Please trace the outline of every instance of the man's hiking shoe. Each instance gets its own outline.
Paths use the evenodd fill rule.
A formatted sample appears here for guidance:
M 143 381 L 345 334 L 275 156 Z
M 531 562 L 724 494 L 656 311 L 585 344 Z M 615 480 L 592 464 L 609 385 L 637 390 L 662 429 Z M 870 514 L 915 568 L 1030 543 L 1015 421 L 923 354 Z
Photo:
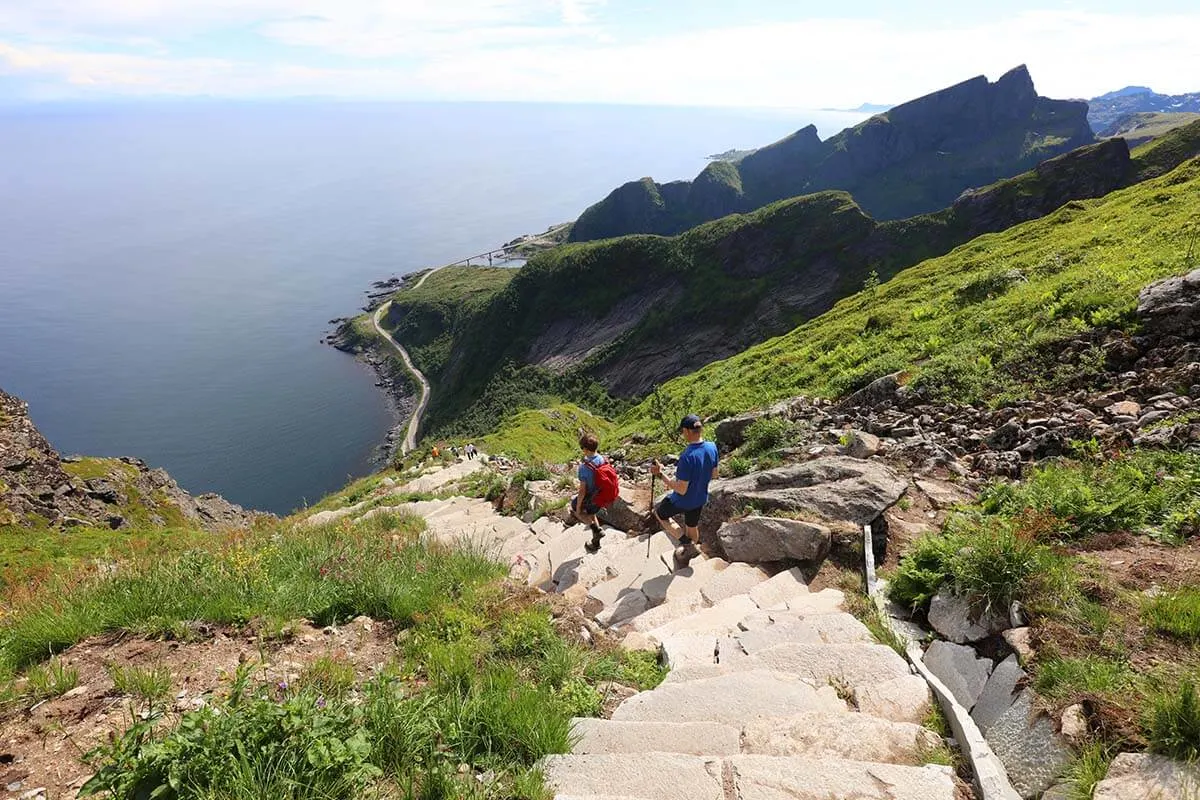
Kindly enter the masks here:
M 674 550 L 673 559 L 676 571 L 687 568 L 692 560 L 701 553 L 698 547 L 690 541 L 686 541 Z
M 602 530 L 597 527 L 593 527 L 593 536 L 590 542 L 586 543 L 584 546 L 586 551 L 593 554 L 599 551 L 601 544 L 601 540 L 605 534 Z

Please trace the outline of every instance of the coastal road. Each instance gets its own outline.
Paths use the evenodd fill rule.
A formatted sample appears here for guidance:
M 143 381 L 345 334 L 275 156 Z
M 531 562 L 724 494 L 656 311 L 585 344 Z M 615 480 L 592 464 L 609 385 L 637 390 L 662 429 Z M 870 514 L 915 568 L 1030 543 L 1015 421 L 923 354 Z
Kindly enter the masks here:
M 406 455 L 416 447 L 416 439 L 422 417 L 427 407 L 431 393 L 430 384 L 423 374 L 417 369 L 406 350 L 381 326 L 381 320 L 389 308 L 391 300 L 380 306 L 372 316 L 372 322 L 377 333 L 393 346 L 399 354 L 409 372 L 417 379 L 421 386 L 421 397 L 410 419 L 401 449 L 402 455 Z M 428 271 L 412 289 L 419 289 L 428 277 L 444 267 L 438 267 Z

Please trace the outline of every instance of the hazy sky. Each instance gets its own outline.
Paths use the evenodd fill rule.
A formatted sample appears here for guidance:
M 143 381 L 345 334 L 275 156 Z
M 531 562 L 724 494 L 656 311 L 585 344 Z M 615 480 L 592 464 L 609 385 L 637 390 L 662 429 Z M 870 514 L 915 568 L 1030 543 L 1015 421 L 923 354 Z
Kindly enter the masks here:
M 994 79 L 1016 64 L 1027 63 L 1041 93 L 1058 97 L 1088 97 L 1129 84 L 1144 84 L 1164 92 L 1200 91 L 1200 5 L 1193 0 L 1144 0 L 1140 2 L 1061 2 L 1054 0 L 957 1 L 657 0 L 0 0 L 0 99 L 209 95 L 244 98 L 326 95 L 354 98 L 568 101 L 736 106 L 824 107 L 901 101 L 982 73 Z

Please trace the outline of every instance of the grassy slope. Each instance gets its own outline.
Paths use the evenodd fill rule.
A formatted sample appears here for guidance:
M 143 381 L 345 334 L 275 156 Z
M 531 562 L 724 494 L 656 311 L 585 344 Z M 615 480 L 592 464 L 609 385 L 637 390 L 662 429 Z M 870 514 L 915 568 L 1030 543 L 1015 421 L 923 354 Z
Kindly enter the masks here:
M 481 444 L 485 452 L 507 455 L 527 463 L 559 463 L 573 460 L 579 454 L 578 429 L 583 428 L 598 435 L 606 445 L 611 444 L 607 438 L 612 429 L 612 423 L 591 414 L 572 404 L 558 404 L 550 408 L 521 411 L 499 423 L 495 431 L 482 439 Z
M 1023 364 L 1035 347 L 1098 325 L 1122 325 L 1131 322 L 1137 294 L 1148 282 L 1195 267 L 1185 262 L 1186 246 L 1200 214 L 1200 160 L 1193 160 L 1165 176 L 1094 201 L 1073 203 L 1046 218 L 1027 223 L 1003 233 L 983 236 L 949 253 L 902 272 L 873 291 L 862 291 L 838 303 L 832 310 L 789 333 L 665 384 L 664 390 L 708 414 L 729 414 L 796 394 L 837 396 L 890 372 L 909 368 L 925 381 L 964 401 L 1029 390 L 1007 369 Z M 622 420 L 621 433 L 654 429 L 649 402 L 640 404 Z

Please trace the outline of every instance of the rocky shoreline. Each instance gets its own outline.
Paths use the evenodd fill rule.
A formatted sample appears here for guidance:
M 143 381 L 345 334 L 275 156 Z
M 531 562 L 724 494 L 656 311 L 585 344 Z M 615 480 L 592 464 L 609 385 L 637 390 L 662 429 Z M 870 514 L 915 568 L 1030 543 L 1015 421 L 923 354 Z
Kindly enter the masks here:
M 376 446 L 371 460 L 378 464 L 386 464 L 396 456 L 404 439 L 407 426 L 418 399 L 418 394 L 407 371 L 390 350 L 375 337 L 363 337 L 354 327 L 352 318 L 345 317 L 328 320 L 334 329 L 322 338 L 322 342 L 354 356 L 369 367 L 376 375 L 375 385 L 383 391 L 393 420 L 382 442 Z M 420 276 L 424 270 L 402 277 L 393 277 L 373 282 L 366 292 L 367 302 L 362 308 L 366 313 L 373 313 L 409 280 Z

